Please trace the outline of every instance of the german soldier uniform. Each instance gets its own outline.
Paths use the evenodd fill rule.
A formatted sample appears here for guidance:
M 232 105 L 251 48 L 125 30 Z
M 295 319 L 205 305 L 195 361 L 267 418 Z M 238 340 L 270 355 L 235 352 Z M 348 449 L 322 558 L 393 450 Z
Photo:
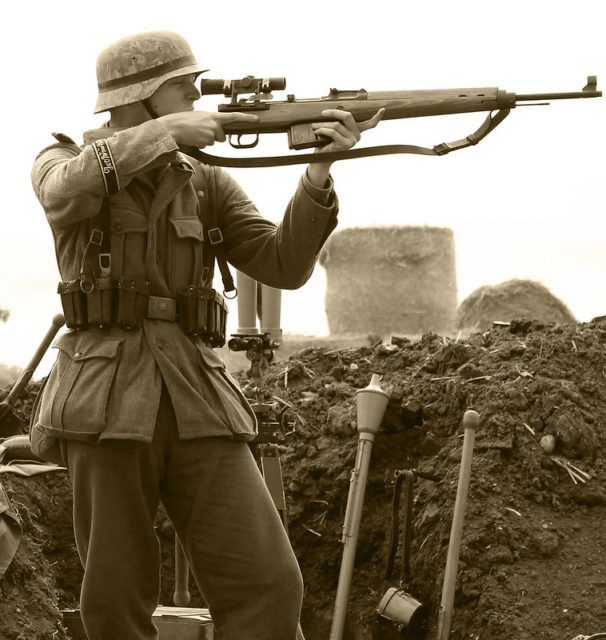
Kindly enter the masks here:
M 337 202 L 331 185 L 321 190 L 303 176 L 279 226 L 263 218 L 241 188 L 225 171 L 201 164 L 184 154 L 161 123 L 154 119 L 124 130 L 105 126 L 85 133 L 82 147 L 63 136 L 37 156 L 32 171 L 32 184 L 52 229 L 61 279 L 59 287 L 69 330 L 54 343 L 59 353 L 36 405 L 31 428 L 32 449 L 40 456 L 68 466 L 74 492 L 74 526 L 78 551 L 85 569 L 80 605 L 83 623 L 90 640 L 151 640 L 158 637 L 152 618 L 159 594 L 159 551 L 153 523 L 160 500 L 171 518 L 216 627 L 224 640 L 294 640 L 301 605 L 302 585 L 300 571 L 281 522 L 248 447 L 257 429 L 255 416 L 237 384 L 213 349 L 224 341 L 226 308 L 221 296 L 212 289 L 214 259 L 207 231 L 219 229 L 227 261 L 253 279 L 279 289 L 298 288 L 309 278 L 322 245 L 336 224 Z M 100 90 L 96 112 L 147 99 L 167 78 L 201 72 L 186 41 L 172 32 L 146 32 L 115 43 L 100 55 L 97 70 Z

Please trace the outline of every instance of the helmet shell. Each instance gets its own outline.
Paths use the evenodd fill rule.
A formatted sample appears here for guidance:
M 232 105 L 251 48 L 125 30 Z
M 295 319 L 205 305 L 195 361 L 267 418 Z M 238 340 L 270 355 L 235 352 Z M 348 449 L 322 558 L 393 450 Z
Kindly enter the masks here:
M 98 87 L 98 95 L 94 113 L 99 113 L 120 106 L 135 103 L 150 97 L 165 81 L 174 77 L 206 71 L 199 66 L 187 41 L 179 34 L 169 31 L 149 31 L 125 37 L 111 44 L 99 54 L 96 67 Z

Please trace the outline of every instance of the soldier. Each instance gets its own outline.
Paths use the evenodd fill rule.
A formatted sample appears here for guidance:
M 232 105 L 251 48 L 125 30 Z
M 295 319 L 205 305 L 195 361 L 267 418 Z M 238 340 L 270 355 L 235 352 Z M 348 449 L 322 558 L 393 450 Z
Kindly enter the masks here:
M 174 526 L 217 629 L 224 640 L 294 640 L 303 596 L 300 571 L 281 522 L 247 444 L 256 434 L 256 416 L 213 348 L 224 340 L 226 312 L 223 297 L 211 288 L 216 245 L 209 242 L 209 229 L 230 263 L 253 279 L 276 288 L 299 288 L 310 276 L 320 249 L 337 222 L 337 202 L 327 162 L 309 165 L 278 226 L 263 218 L 241 188 L 225 171 L 201 164 L 180 151 L 180 147 L 204 147 L 225 139 L 225 123 L 255 121 L 255 114 L 194 112 L 194 103 L 201 96 L 193 81 L 203 72 L 184 38 L 169 31 L 151 31 L 123 38 L 102 51 L 97 61 L 98 95 L 95 113 L 110 111 L 108 124 L 85 133 L 81 147 L 62 134 L 37 156 L 32 171 L 32 184 L 53 232 L 61 280 L 59 289 L 69 330 L 55 342 L 59 354 L 35 408 L 30 434 L 34 452 L 68 467 L 74 494 L 74 526 L 77 548 L 85 570 L 81 594 L 81 618 L 90 640 L 151 640 L 158 637 L 152 618 L 159 595 L 159 550 L 153 522 L 161 500 Z M 346 150 L 357 144 L 361 130 L 377 126 L 381 113 L 359 126 L 345 110 L 324 113 L 335 121 L 317 125 L 317 131 L 332 140 L 323 150 Z

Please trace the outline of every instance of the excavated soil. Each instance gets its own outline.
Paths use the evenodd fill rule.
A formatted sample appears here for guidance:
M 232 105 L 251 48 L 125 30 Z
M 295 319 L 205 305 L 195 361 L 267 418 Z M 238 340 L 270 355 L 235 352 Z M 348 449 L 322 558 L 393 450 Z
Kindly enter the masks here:
M 419 477 L 416 483 L 409 592 L 430 608 L 427 630 L 407 637 L 434 639 L 461 457 L 463 413 L 473 407 L 479 415 L 461 549 L 451 640 L 565 640 L 606 631 L 606 317 L 585 324 L 548 325 L 522 320 L 457 339 L 427 334 L 416 340 L 394 337 L 391 342 L 351 348 L 310 347 L 270 366 L 262 388 L 266 401 L 282 414 L 281 458 L 288 509 L 289 533 L 306 581 L 303 627 L 309 640 L 328 639 L 343 548 L 340 542 L 350 481 L 357 448 L 356 391 L 368 385 L 372 373 L 381 374 L 381 385 L 391 396 L 372 451 L 345 637 L 354 640 L 401 637 L 376 620 L 375 610 L 386 590 L 399 582 L 383 578 L 391 518 L 393 470 L 411 469 L 439 477 L 439 483 Z M 25 534 L 15 559 L 0 582 L 0 638 L 8 640 L 69 639 L 61 624 L 59 609 L 76 607 L 80 572 L 71 536 L 69 486 L 63 471 L 26 479 L 3 473 L 0 478 L 22 520 Z M 172 531 L 164 517 L 157 519 L 165 566 L 162 604 L 170 604 Z M 547 435 L 555 436 L 556 449 L 545 453 L 540 440 Z M 585 482 L 566 471 L 570 463 L 590 476 Z M 242 374 L 241 381 L 248 396 L 254 397 L 254 382 Z

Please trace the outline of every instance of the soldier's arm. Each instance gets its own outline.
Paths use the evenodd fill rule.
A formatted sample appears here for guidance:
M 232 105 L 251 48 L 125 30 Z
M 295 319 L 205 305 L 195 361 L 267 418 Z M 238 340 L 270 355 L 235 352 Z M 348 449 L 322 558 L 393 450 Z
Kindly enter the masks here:
M 300 180 L 295 193 L 286 208 L 282 221 L 277 225 L 261 216 L 240 185 L 225 171 L 215 167 L 217 217 L 223 233 L 227 258 L 235 267 L 259 282 L 281 289 L 296 289 L 305 283 L 313 271 L 320 249 L 337 223 L 338 203 L 330 178 L 323 189 L 312 184 L 306 174 Z
M 150 121 L 114 134 L 108 128 L 108 138 L 104 141 L 85 145 L 80 151 L 74 144 L 60 143 L 46 148 L 35 159 L 31 174 L 32 183 L 36 195 L 45 210 L 50 225 L 57 228 L 65 227 L 94 216 L 98 213 L 102 199 L 110 193 L 123 189 L 137 174 L 166 164 L 175 160 L 178 149 L 176 142 L 161 123 Z

